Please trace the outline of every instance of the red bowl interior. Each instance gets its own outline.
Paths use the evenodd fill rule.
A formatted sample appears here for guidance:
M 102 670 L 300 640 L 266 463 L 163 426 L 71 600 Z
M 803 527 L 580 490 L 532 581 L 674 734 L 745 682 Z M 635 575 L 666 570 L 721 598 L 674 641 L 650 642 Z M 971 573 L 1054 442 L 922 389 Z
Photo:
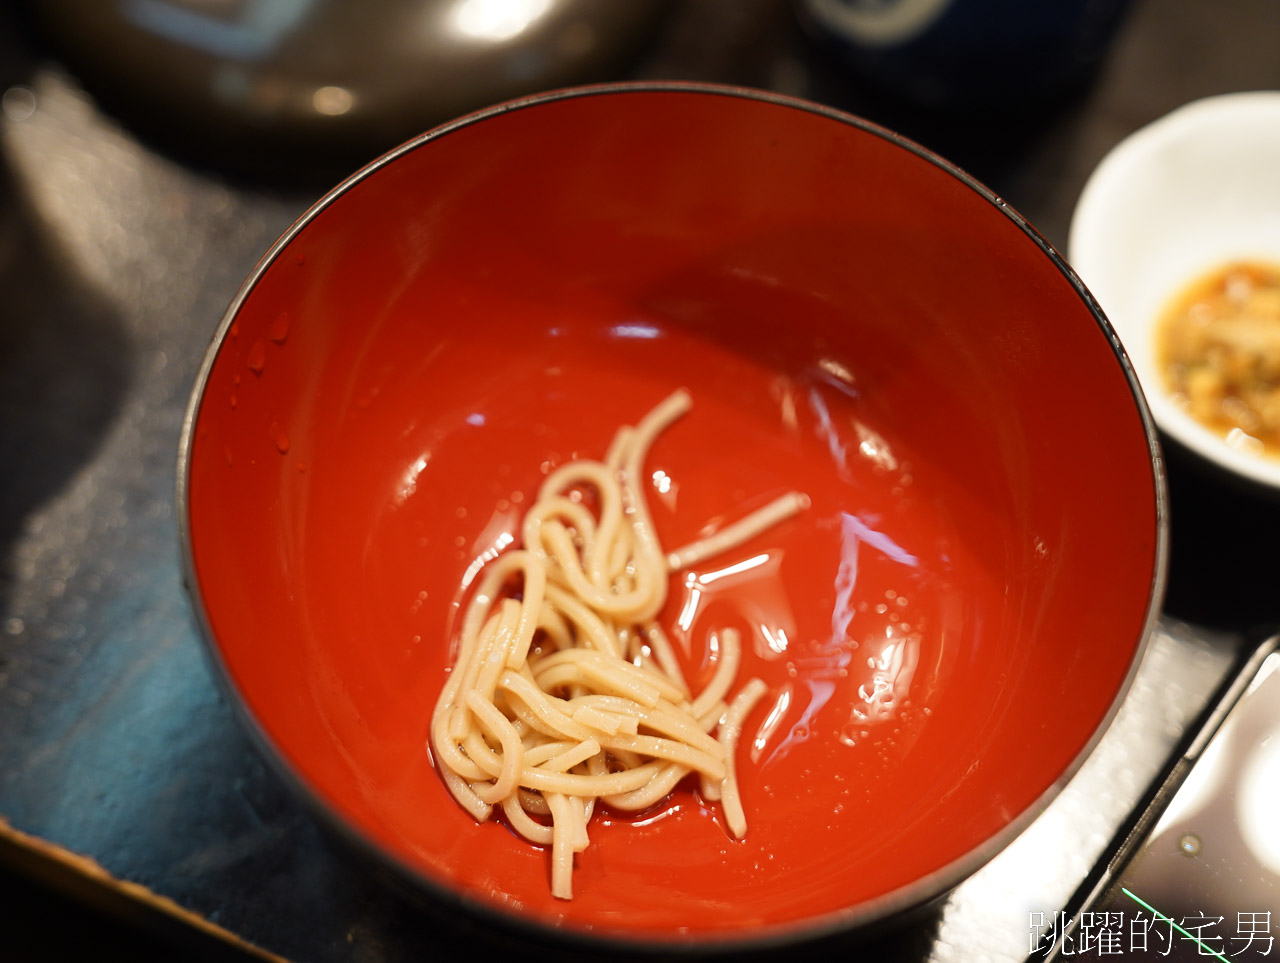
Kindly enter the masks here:
M 1078 764 L 1122 692 L 1154 609 L 1162 535 L 1150 434 L 1111 337 L 1060 263 L 1016 218 L 942 163 L 876 130 L 812 108 L 726 92 L 630 88 L 561 97 L 469 119 L 378 163 L 320 204 L 262 265 L 227 318 L 188 426 L 185 501 L 193 584 L 218 661 L 272 748 L 322 804 L 403 868 L 473 902 L 538 922 L 625 937 L 716 939 L 867 916 L 937 893 L 988 856 Z M 690 788 L 644 816 L 597 818 L 591 848 L 578 858 L 572 903 L 550 898 L 547 854 L 495 822 L 478 826 L 447 796 L 424 747 L 432 707 L 450 661 L 450 627 L 465 571 L 515 525 L 548 467 L 575 456 L 601 457 L 615 427 L 635 420 L 678 385 L 691 389 L 694 409 L 658 440 L 649 461 L 656 526 L 670 548 L 793 487 L 811 495 L 810 510 L 674 583 L 662 620 L 684 644 L 690 673 L 703 678 L 706 628 L 735 623 L 750 641 L 743 677 L 762 676 L 771 692 L 748 721 L 739 759 L 750 832 L 735 843 Z M 773 733 L 757 750 L 754 734 L 772 713 Z

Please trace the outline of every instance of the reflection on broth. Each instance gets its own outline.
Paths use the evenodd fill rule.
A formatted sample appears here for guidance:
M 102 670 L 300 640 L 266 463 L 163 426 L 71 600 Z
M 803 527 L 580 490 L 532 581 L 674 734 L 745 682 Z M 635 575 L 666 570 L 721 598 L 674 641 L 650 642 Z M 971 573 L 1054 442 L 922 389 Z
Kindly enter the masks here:
M 833 737 L 850 748 L 871 737 L 902 734 L 899 729 L 877 730 L 889 723 L 900 726 L 920 657 L 922 625 L 913 623 L 909 586 L 918 586 L 918 558 L 858 515 L 843 512 L 839 517 L 840 549 L 828 635 L 804 639 L 780 578 L 785 552 L 773 549 L 721 568 L 688 573 L 674 595 L 680 605 L 670 633 L 686 653 L 696 649 L 696 641 L 709 627 L 722 622 L 740 625 L 746 642 L 760 659 L 783 665 L 786 680 L 770 694 L 764 716 L 749 742 L 752 763 L 784 758 L 794 746 L 814 736 Z M 869 590 L 858 585 L 860 569 L 870 565 L 884 572 L 900 567 L 911 579 L 894 581 L 906 590 Z M 919 618 L 926 628 L 930 618 L 922 612 Z

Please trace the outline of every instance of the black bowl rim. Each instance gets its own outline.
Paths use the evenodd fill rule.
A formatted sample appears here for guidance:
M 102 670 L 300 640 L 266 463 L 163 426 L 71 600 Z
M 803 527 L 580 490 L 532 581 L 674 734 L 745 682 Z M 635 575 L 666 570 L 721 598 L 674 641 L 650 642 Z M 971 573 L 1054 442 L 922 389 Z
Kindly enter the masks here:
M 424 132 L 359 169 L 313 204 L 273 245 L 255 267 L 228 306 L 214 334 L 197 375 L 183 421 L 178 453 L 176 498 L 184 582 L 202 642 L 220 688 L 274 769 L 330 828 L 361 852 L 443 906 L 456 908 L 524 936 L 593 951 L 701 954 L 765 950 L 823 939 L 902 916 L 945 895 L 1002 851 L 1050 804 L 1082 766 L 1110 726 L 1132 684 L 1156 624 L 1167 584 L 1169 547 L 1167 481 L 1156 427 L 1129 357 L 1097 301 L 1067 262 L 1033 226 L 995 193 L 960 168 L 912 140 L 868 120 L 812 101 L 748 87 L 685 81 L 633 81 L 578 86 L 531 95 L 480 110 Z M 891 892 L 828 914 L 750 929 L 747 933 L 670 934 L 670 938 L 635 935 L 601 928 L 553 925 L 536 918 L 508 913 L 448 887 L 415 868 L 344 819 L 289 763 L 242 699 L 218 647 L 199 589 L 192 546 L 188 489 L 195 427 L 212 367 L 240 309 L 283 250 L 326 208 L 356 185 L 399 158 L 457 130 L 515 111 L 575 98 L 666 93 L 739 98 L 802 111 L 863 130 L 929 162 L 967 186 L 1012 221 L 1031 240 L 1072 285 L 1108 341 L 1126 379 L 1147 440 L 1156 510 L 1156 553 L 1144 622 L 1126 675 L 1094 733 L 1056 780 L 1002 829 L 950 863 Z

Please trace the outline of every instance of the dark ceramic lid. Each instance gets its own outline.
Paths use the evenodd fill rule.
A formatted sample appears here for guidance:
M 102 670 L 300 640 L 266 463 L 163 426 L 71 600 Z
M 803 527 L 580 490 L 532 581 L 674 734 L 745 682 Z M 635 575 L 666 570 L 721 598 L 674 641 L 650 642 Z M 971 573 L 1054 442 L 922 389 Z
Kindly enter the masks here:
M 49 0 L 31 9 L 87 89 L 133 128 L 197 160 L 249 168 L 355 165 L 446 119 L 529 92 L 590 81 L 611 75 L 651 37 L 666 7 L 665 0 L 605 3 L 586 0 L 267 0 Z

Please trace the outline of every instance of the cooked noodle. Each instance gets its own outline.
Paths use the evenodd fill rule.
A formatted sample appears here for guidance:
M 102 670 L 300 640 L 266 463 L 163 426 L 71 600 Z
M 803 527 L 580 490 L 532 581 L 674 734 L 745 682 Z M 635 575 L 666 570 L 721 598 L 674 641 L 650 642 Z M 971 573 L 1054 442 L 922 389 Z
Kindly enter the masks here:
M 644 497 L 643 462 L 656 437 L 691 407 L 689 394 L 680 389 L 635 425 L 619 429 L 603 461 L 578 460 L 559 467 L 546 478 L 522 525 L 523 547 L 504 553 L 487 566 L 464 613 L 456 660 L 433 713 L 430 741 L 449 793 L 476 820 L 485 821 L 499 805 L 512 829 L 535 844 L 552 847 L 552 895 L 571 899 L 573 856 L 587 847 L 587 825 L 598 799 L 619 810 L 642 810 L 664 799 L 686 775 L 697 774 L 706 798 L 722 800 L 726 824 L 737 839 L 746 833 L 746 821 L 737 786 L 733 754 L 744 718 L 766 690 L 763 682 L 752 678 L 726 706 L 741 660 L 741 638 L 726 627 L 709 638 L 715 665 L 710 683 L 694 696 L 668 639 L 654 619 L 665 603 L 670 573 L 735 547 L 808 506 L 808 498 L 793 492 L 715 533 L 667 555 L 659 545 Z M 585 490 L 594 493 L 594 512 L 581 501 Z

